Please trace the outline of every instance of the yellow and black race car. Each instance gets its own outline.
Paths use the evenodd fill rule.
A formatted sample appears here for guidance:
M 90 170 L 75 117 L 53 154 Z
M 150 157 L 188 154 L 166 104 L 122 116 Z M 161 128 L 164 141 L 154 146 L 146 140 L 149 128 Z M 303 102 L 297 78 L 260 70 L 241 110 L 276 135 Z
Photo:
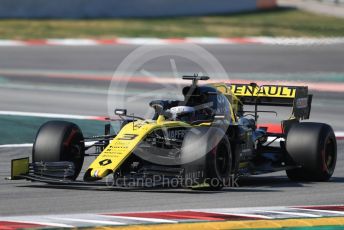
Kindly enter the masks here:
M 254 175 L 285 170 L 290 180 L 321 181 L 329 180 L 335 169 L 337 153 L 336 139 L 332 129 L 328 124 L 299 121 L 309 118 L 312 99 L 307 87 L 247 84 L 232 84 L 214 83 L 206 85 L 197 84 L 199 80 L 209 80 L 208 76 L 184 76 L 183 79 L 193 81 L 190 85 L 183 88 L 184 101 L 155 100 L 149 104 L 155 111 L 154 117 L 148 120 L 133 116 L 128 116 L 125 109 L 116 109 L 114 113 L 121 118 L 121 130 L 116 134 L 110 135 L 110 124 L 106 125 L 104 135 L 86 139 L 77 125 L 64 121 L 51 121 L 42 125 L 37 134 L 32 153 L 32 164 L 28 158 L 16 159 L 12 161 L 12 179 L 26 179 L 54 184 L 87 185 L 142 186 L 182 186 L 192 188 L 206 186 L 216 190 L 231 184 L 241 175 Z M 292 114 L 289 119 L 281 121 L 281 131 L 272 133 L 267 127 L 258 127 L 258 114 L 271 111 L 258 110 L 262 106 L 284 106 L 292 108 Z M 90 164 L 83 174 L 83 180 L 77 180 L 82 169 L 85 156 L 96 156 L 95 160 Z M 93 141 L 92 145 L 85 146 L 85 141 Z M 90 149 L 95 149 L 94 153 L 90 153 Z

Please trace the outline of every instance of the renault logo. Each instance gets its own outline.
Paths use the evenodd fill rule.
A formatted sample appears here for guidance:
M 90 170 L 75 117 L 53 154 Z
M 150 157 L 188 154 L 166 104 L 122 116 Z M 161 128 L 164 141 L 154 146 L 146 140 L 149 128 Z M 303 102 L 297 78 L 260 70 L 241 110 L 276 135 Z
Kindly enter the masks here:
M 105 166 L 112 163 L 113 162 L 109 159 L 106 159 L 101 161 L 100 160 L 99 165 L 104 166 Z

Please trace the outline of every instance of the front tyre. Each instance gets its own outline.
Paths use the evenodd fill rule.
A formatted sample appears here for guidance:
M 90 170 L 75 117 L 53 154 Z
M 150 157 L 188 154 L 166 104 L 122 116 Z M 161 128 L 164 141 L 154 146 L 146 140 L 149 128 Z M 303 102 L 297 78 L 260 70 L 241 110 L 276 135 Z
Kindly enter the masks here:
M 229 141 L 226 135 L 222 137 L 218 137 L 220 140 L 216 145 L 211 151 L 207 153 L 206 160 L 206 170 L 208 178 L 207 182 L 210 186 L 211 189 L 217 190 L 221 189 L 224 185 L 229 183 L 232 167 L 232 155 Z
M 74 175 L 71 176 L 70 179 L 75 180 L 79 174 L 83 165 L 85 148 L 84 143 L 84 138 L 82 133 L 79 127 L 75 124 L 70 122 L 64 121 L 49 121 L 42 125 L 37 133 L 32 152 L 33 162 L 50 162 L 69 161 L 74 163 L 75 169 Z
M 188 162 L 185 166 L 188 170 L 194 168 L 196 172 L 201 167 L 204 172 L 203 182 L 209 185 L 209 188 L 213 190 L 220 190 L 224 185 L 229 184 L 232 168 L 232 155 L 230 143 L 226 134 L 222 129 L 213 127 L 200 127 L 196 128 L 192 128 L 186 135 L 183 142 L 182 153 L 183 158 Z
M 291 157 L 301 168 L 292 169 L 286 171 L 287 175 L 291 180 L 298 181 L 328 181 L 331 177 L 335 169 L 337 157 L 337 147 L 336 138 L 331 126 L 321 123 L 304 122 L 292 126 L 287 135 L 286 147 L 287 151 Z

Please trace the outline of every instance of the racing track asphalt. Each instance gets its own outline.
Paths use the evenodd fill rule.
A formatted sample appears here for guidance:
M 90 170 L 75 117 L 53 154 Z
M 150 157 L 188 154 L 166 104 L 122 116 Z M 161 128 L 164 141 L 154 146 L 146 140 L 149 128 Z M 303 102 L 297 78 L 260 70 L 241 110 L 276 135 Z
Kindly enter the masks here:
M 316 46 L 312 45 L 302 46 L 252 45 L 204 45 L 203 47 L 217 58 L 223 66 L 228 72 L 259 73 L 289 73 L 300 72 L 304 73 L 311 72 L 344 72 L 344 45 L 330 45 Z M 89 71 L 93 70 L 104 71 L 114 71 L 120 62 L 132 51 L 139 46 L 122 45 L 117 46 L 84 46 L 76 47 L 72 46 L 68 47 L 34 46 L 24 47 L 0 47 L 0 69 L 8 68 L 11 69 L 40 69 L 63 70 L 82 70 Z M 170 65 L 166 65 L 166 59 L 162 58 L 147 67 L 151 70 L 161 72 L 170 71 Z M 180 72 L 186 71 L 190 71 L 190 66 L 187 65 L 186 60 L 181 60 L 181 63 L 176 63 Z
M 90 212 L 166 210 L 177 209 L 204 208 L 218 208 L 264 206 L 306 205 L 337 204 L 344 203 L 342 190 L 344 181 L 344 141 L 338 141 L 338 161 L 336 170 L 332 181 L 324 183 L 294 183 L 289 181 L 283 172 L 244 179 L 239 188 L 230 188 L 220 192 L 203 192 L 180 189 L 168 190 L 164 189 L 152 190 L 131 190 L 127 191 L 112 189 L 88 188 L 55 188 L 39 183 L 32 183 L 21 181 L 8 181 L 1 179 L 9 175 L 9 163 L 11 158 L 25 156 L 30 154 L 30 148 L 0 148 L 0 215 L 63 213 Z M 235 72 L 271 72 L 275 73 L 314 72 L 336 72 L 343 73 L 344 47 L 337 45 L 314 47 L 293 47 L 259 46 L 255 45 L 243 46 L 206 46 L 220 61 L 226 69 Z M 0 86 L 0 110 L 9 110 L 35 112 L 48 112 L 93 115 L 106 115 L 106 88 L 108 83 L 104 82 L 93 88 L 95 81 L 83 82 L 73 81 L 60 87 L 53 81 L 47 80 L 47 86 L 31 88 L 26 86 L 36 84 L 42 80 L 33 78 L 29 81 L 16 80 L 17 85 L 26 87 L 9 88 Z M 119 63 L 135 47 L 129 46 L 117 46 L 115 47 L 0 47 L 0 68 L 21 69 L 86 70 L 112 71 Z M 344 112 L 344 94 L 337 94 L 315 93 L 312 115 L 313 120 L 328 122 L 338 131 L 344 130 L 342 119 Z M 158 71 L 165 71 L 159 62 L 150 67 Z M 79 84 L 75 90 L 65 90 L 67 86 Z M 136 105 L 143 109 L 147 105 Z M 182 63 L 180 69 L 185 68 Z
M 250 207 L 263 206 L 282 206 L 315 205 L 343 204 L 344 166 L 344 141 L 339 141 L 339 153 L 336 171 L 330 182 L 314 183 L 297 183 L 289 181 L 283 172 L 252 177 L 244 179 L 239 183 L 241 187 L 235 188 L 227 188 L 219 192 L 201 191 L 196 191 L 185 189 L 149 189 L 131 190 L 89 187 L 55 187 L 40 183 L 34 183 L 23 181 L 8 181 L 2 179 L 8 175 L 10 166 L 9 160 L 14 157 L 27 156 L 30 152 L 30 148 L 0 149 L 1 158 L 0 167 L 0 215 L 15 215 L 67 213 L 90 213 L 140 211 L 169 210 L 212 208 Z

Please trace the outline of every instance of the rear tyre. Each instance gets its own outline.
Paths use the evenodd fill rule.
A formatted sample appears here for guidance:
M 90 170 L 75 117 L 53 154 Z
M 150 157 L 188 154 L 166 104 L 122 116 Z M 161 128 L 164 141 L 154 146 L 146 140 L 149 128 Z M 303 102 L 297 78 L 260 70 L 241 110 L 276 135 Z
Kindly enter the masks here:
M 75 171 L 74 175 L 69 178 L 75 180 L 79 174 L 83 165 L 85 148 L 84 143 L 84 138 L 82 133 L 79 127 L 75 124 L 70 122 L 64 121 L 49 121 L 42 125 L 37 133 L 32 152 L 33 162 L 51 162 L 68 161 L 73 162 L 75 167 Z
M 337 145 L 335 135 L 330 125 L 319 123 L 305 122 L 303 123 L 295 124 L 290 129 L 287 136 L 286 147 L 287 151 L 296 164 L 302 167 L 296 169 L 286 170 L 287 176 L 294 181 L 328 181 L 331 177 L 335 169 L 337 157 Z

